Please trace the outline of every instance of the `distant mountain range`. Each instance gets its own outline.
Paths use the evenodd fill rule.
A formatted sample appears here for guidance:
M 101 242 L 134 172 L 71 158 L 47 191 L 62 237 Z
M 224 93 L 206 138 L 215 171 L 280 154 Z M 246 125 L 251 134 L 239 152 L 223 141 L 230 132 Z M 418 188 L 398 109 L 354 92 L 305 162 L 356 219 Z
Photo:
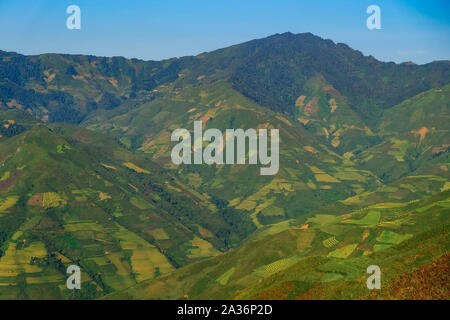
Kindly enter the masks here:
M 421 65 L 385 63 L 340 44 L 313 35 L 283 33 L 195 56 L 159 61 L 56 54 L 29 56 L 0 51 L 0 299 L 93 299 L 98 298 L 241 299 L 310 299 L 433 298 L 448 299 L 449 205 L 450 173 L 450 60 Z M 280 129 L 280 170 L 275 176 L 261 176 L 257 165 L 174 165 L 170 159 L 172 130 L 193 127 L 194 120 L 201 120 L 205 129 Z M 382 293 L 371 292 L 365 287 L 366 267 L 377 263 L 384 273 Z M 70 291 L 65 287 L 66 267 L 74 263 L 83 270 L 81 291 Z

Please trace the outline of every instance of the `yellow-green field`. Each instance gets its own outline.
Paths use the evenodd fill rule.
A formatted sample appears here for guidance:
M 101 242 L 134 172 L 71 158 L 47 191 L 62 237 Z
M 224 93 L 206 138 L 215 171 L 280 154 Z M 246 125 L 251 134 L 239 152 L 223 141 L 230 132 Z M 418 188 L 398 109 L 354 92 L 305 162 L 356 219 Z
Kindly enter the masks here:
M 350 244 L 340 248 L 339 248 L 333 251 L 328 254 L 328 257 L 332 257 L 344 259 L 348 257 L 356 248 L 359 245 L 357 244 Z
M 196 236 L 194 236 L 194 238 L 191 242 L 192 247 L 195 247 L 189 250 L 190 254 L 187 256 L 192 259 L 199 258 L 212 257 L 218 255 L 220 252 L 216 249 L 207 241 Z
M 4 256 L 1 257 L 0 262 L 0 277 L 14 277 L 20 274 L 25 273 L 30 274 L 34 273 L 38 273 L 42 271 L 41 267 L 35 265 L 31 265 L 30 261 L 32 257 L 36 257 L 41 258 L 46 256 L 47 252 L 43 243 L 41 242 L 34 242 L 27 245 L 23 248 L 17 250 L 17 243 L 10 242 Z
M 5 212 L 10 208 L 14 206 L 17 202 L 19 198 L 18 196 L 9 196 L 3 199 L 0 199 L 0 214 Z
M 120 240 L 120 244 L 123 250 L 131 250 L 132 252 L 131 260 L 133 272 L 136 274 L 136 280 L 141 281 L 153 278 L 157 267 L 162 274 L 174 270 L 174 268 L 167 259 L 157 248 L 135 234 L 120 226 L 119 225 L 119 230 L 113 234 L 114 237 Z

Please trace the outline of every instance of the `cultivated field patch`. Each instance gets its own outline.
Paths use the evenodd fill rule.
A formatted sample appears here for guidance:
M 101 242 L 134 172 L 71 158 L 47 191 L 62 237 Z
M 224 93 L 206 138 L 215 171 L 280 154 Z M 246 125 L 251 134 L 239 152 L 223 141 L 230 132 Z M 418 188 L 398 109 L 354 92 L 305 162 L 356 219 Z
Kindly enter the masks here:
M 331 248 L 336 246 L 340 243 L 339 242 L 334 236 L 332 237 L 331 237 L 327 239 L 322 242 L 325 247 L 327 248 Z
M 355 220 L 351 219 L 342 221 L 343 223 L 347 223 L 359 225 L 369 227 L 373 227 L 375 226 L 379 223 L 381 215 L 380 211 L 370 210 L 363 218 Z
M 43 196 L 42 203 L 43 207 L 47 208 L 65 206 L 67 203 L 67 201 L 61 197 L 58 193 L 54 192 L 47 192 L 43 194 Z
M 358 245 L 359 244 L 350 244 L 338 249 L 337 249 L 333 251 L 328 254 L 328 257 L 332 257 L 337 258 L 344 259 L 351 255 Z
M 223 274 L 216 279 L 216 281 L 222 285 L 226 285 L 228 283 L 229 279 L 235 271 L 235 267 L 232 267 Z
M 258 268 L 253 271 L 254 274 L 262 277 L 266 277 L 277 272 L 284 270 L 290 267 L 296 263 L 300 260 L 301 260 L 301 257 L 295 255 L 288 258 L 278 260 L 272 263 L 262 266 Z
M 391 231 L 383 231 L 380 236 L 379 236 L 375 239 L 379 242 L 390 244 L 397 244 L 406 240 L 412 237 L 412 234 L 399 234 L 395 232 Z
M 137 235 L 118 225 L 119 229 L 117 232 L 113 233 L 113 236 L 118 239 L 123 250 L 131 250 L 132 252 L 131 259 L 132 269 L 136 276 L 136 281 L 142 281 L 154 278 L 157 269 L 162 274 L 174 270 L 173 266 L 168 261 L 166 257 L 154 246 Z
M 151 173 L 149 171 L 142 168 L 136 165 L 131 162 L 124 162 L 123 165 L 128 168 L 138 173 L 143 173 L 147 174 Z
M 14 206 L 17 202 L 19 198 L 18 196 L 8 196 L 8 197 L 1 199 L 0 197 L 0 213 L 4 213 L 5 212 L 10 208 Z
M 196 236 L 195 235 L 193 240 L 191 240 L 191 244 L 193 248 L 189 249 L 189 253 L 188 257 L 192 259 L 199 258 L 212 257 L 218 255 L 220 252 L 212 246 L 212 244 L 207 241 Z
M 46 256 L 47 252 L 45 246 L 42 242 L 35 242 L 28 244 L 23 248 L 17 250 L 17 244 L 12 242 L 8 244 L 8 248 L 5 253 L 0 260 L 0 277 L 14 277 L 20 274 L 26 273 L 30 274 L 34 273 L 38 273 L 42 271 L 41 267 L 35 265 L 31 265 L 30 262 L 32 257 L 36 257 L 41 258 Z

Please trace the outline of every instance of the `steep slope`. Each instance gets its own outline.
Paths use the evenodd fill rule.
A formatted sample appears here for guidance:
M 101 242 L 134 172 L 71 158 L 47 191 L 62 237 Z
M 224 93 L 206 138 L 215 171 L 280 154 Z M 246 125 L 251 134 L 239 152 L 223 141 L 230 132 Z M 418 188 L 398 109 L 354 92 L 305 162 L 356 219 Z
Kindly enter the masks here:
M 218 168 L 202 166 L 179 167 L 178 174 L 183 183 L 211 195 L 224 206 L 247 211 L 257 226 L 297 216 L 316 208 L 373 189 L 379 185 L 378 177 L 388 183 L 419 167 L 406 161 L 399 166 L 391 160 L 381 167 L 377 161 L 387 155 L 374 158 L 374 165 L 362 163 L 369 158 L 353 157 L 369 147 L 378 148 L 384 153 L 383 139 L 391 139 L 375 126 L 380 112 L 421 91 L 448 82 L 449 66 L 445 61 L 422 66 L 378 62 L 346 46 L 308 34 L 295 35 L 287 33 L 248 42 L 196 56 L 158 62 L 84 56 L 48 55 L 29 57 L 3 52 L 0 76 L 3 82 L 2 107 L 25 109 L 45 121 L 80 121 L 89 128 L 113 135 L 129 148 L 151 154 L 153 159 L 173 170 L 168 158 L 172 146 L 169 142 L 171 131 L 177 128 L 192 128 L 194 120 L 203 119 L 205 128 L 281 128 L 281 170 L 275 179 L 256 176 L 256 166 L 222 166 Z M 390 167 L 400 173 L 386 173 L 384 167 Z M 280 209 L 280 204 L 290 203 L 290 207 Z M 362 164 L 355 170 L 354 161 Z M 394 143 L 391 147 L 403 149 Z
M 103 114 L 86 120 L 81 124 L 88 128 L 115 136 L 123 143 L 131 148 L 150 155 L 157 162 L 174 172 L 183 183 L 213 196 L 223 202 L 226 207 L 245 211 L 250 215 L 257 226 L 296 217 L 316 208 L 378 186 L 377 178 L 367 171 L 355 169 L 353 162 L 339 155 L 331 150 L 299 124 L 289 119 L 282 114 L 258 105 L 231 88 L 227 82 L 217 82 L 173 92 L 169 87 L 166 98 L 153 101 L 119 115 L 113 114 L 107 117 Z M 227 129 L 280 129 L 280 170 L 275 176 L 261 176 L 259 172 L 260 165 L 185 165 L 175 166 L 170 159 L 171 150 L 176 143 L 170 141 L 171 132 L 179 128 L 193 129 L 195 120 L 203 122 L 204 129 L 217 128 L 223 132 Z M 120 113 L 121 106 L 115 112 Z
M 191 57 L 160 61 L 53 54 L 26 56 L 0 51 L 0 298 L 97 298 L 109 293 L 111 298 L 290 298 L 380 298 L 415 297 L 414 291 L 404 290 L 405 280 L 424 273 L 432 275 L 445 267 L 448 250 L 448 225 L 450 177 L 449 132 L 450 63 L 445 61 L 424 65 L 383 63 L 343 45 L 308 34 L 283 33 Z M 174 165 L 171 160 L 171 133 L 178 128 L 193 129 L 194 121 L 201 121 L 204 129 L 280 129 L 280 167 L 275 176 L 260 176 L 260 165 Z M 390 288 L 380 294 L 370 294 L 365 286 L 365 267 L 377 263 L 383 268 L 383 287 Z M 83 291 L 76 293 L 65 290 L 65 268 L 72 263 L 83 268 Z M 415 286 L 425 286 L 429 297 L 448 297 L 448 291 L 434 275 L 431 283 L 420 277 Z
M 353 152 L 366 148 L 380 142 L 380 137 L 371 130 L 363 119 L 358 113 L 350 107 L 348 98 L 343 95 L 324 79 L 322 75 L 318 74 L 307 81 L 301 94 L 297 99 L 295 103 L 294 115 L 297 121 L 301 123 L 310 133 L 320 138 L 321 141 L 335 150 L 342 155 L 349 155 Z
M 301 95 L 308 80 L 319 74 L 349 100 L 349 105 L 367 120 L 381 111 L 425 90 L 448 83 L 450 68 L 449 62 L 437 62 L 420 66 L 412 64 L 398 64 L 381 62 L 370 56 L 368 57 L 342 43 L 337 44 L 330 40 L 325 40 L 310 33 L 294 34 L 288 32 L 261 39 L 254 40 L 194 57 L 182 59 L 181 68 L 186 67 L 194 72 L 186 72 L 186 76 L 191 82 L 199 76 L 211 74 L 213 79 L 221 75 L 229 76 L 234 88 L 256 102 L 279 111 L 292 112 L 297 98 Z
M 193 299 L 343 299 L 378 298 L 380 295 L 367 289 L 366 284 L 367 275 L 366 270 L 369 265 L 378 265 L 382 272 L 382 288 L 390 287 L 389 291 L 381 290 L 382 298 L 403 298 L 398 283 L 401 275 L 413 273 L 416 268 L 429 268 L 428 265 L 436 260 L 436 265 L 444 267 L 439 259 L 449 251 L 449 234 L 450 192 L 448 191 L 424 200 L 394 205 L 389 204 L 373 206 L 344 215 L 331 215 L 317 214 L 300 224 L 294 222 L 275 225 L 259 233 L 241 247 L 209 260 L 191 265 L 178 270 L 174 273 L 154 280 L 146 281 L 126 290 L 107 296 L 112 299 L 146 299 L 150 298 Z M 428 282 L 412 282 L 416 287 L 407 289 L 411 292 L 426 290 L 432 294 L 426 298 L 449 298 L 448 284 L 437 279 L 432 283 L 440 285 L 432 289 L 420 287 Z
M 50 54 L 29 57 L 14 53 L 0 51 L 0 107 L 26 110 L 45 122 L 61 122 L 78 123 L 89 113 L 99 109 L 104 110 L 110 110 L 130 100 L 140 101 L 141 98 L 147 101 L 153 98 L 152 89 L 161 84 L 173 81 L 178 77 L 176 63 L 169 61 L 156 62 L 133 59 L 129 60 L 118 57 L 111 58 L 87 56 Z
M 45 121 L 56 122 L 80 122 L 93 112 L 111 110 L 123 104 L 130 108 L 165 96 L 165 88 L 172 85 L 175 90 L 220 81 L 227 81 L 236 90 L 258 104 L 276 111 L 294 116 L 298 115 L 298 102 L 305 96 L 305 104 L 311 101 L 312 109 L 338 109 L 347 126 L 353 125 L 365 132 L 365 122 L 373 126 L 383 110 L 391 107 L 421 92 L 447 84 L 450 77 L 450 65 L 448 61 L 436 62 L 424 65 L 385 63 L 364 55 L 344 44 L 337 44 L 308 33 L 300 34 L 285 33 L 247 42 L 193 57 L 186 57 L 161 61 L 144 61 L 133 59 L 51 54 L 27 57 L 14 53 L 0 51 L 0 105 L 27 110 Z M 326 120 L 331 122 L 322 127 L 329 131 L 339 131 L 334 138 L 334 146 L 340 136 L 340 148 L 346 152 L 356 145 L 352 138 L 347 139 L 331 119 Z M 311 82 L 315 83 L 319 76 L 325 85 L 323 93 L 311 92 Z M 365 138 L 369 145 L 374 139 L 368 131 Z M 338 104 L 330 103 L 330 99 L 341 100 Z
M 51 126 L 38 125 L 10 138 L 2 137 L 0 144 L 0 298 L 16 297 L 39 298 L 39 292 L 46 291 L 45 298 L 61 298 L 74 294 L 64 290 L 65 268 L 71 264 L 77 264 L 87 273 L 82 276 L 87 285 L 76 297 L 90 298 L 127 287 L 133 284 L 168 272 L 179 266 L 215 255 L 240 242 L 253 228 L 250 220 L 236 214 L 231 210 L 224 211 L 208 200 L 207 196 L 188 188 L 151 161 L 128 151 L 115 143 L 112 139 L 75 126 Z
M 432 89 L 413 97 L 385 111 L 376 132 L 382 140 L 378 145 L 364 150 L 357 150 L 351 159 L 357 163 L 359 168 L 372 171 L 385 182 L 391 182 L 415 170 L 425 164 L 439 157 L 446 157 L 450 146 L 449 124 L 450 120 L 450 84 L 440 88 Z

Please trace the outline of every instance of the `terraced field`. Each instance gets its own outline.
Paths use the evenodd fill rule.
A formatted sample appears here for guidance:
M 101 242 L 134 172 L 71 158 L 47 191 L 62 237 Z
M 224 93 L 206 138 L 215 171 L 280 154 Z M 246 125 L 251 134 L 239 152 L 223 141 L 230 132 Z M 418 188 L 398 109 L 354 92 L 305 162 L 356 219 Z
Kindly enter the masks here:
M 310 299 L 449 298 L 448 285 L 433 273 L 444 272 L 449 250 L 450 170 L 450 64 L 446 60 L 423 65 L 384 63 L 343 45 L 309 34 L 283 33 L 192 57 L 175 58 L 162 61 L 51 54 L 28 56 L 0 51 L 0 299 L 148 299 Z M 175 165 L 171 160 L 171 133 L 180 127 L 192 131 L 194 121 L 202 121 L 202 129 L 278 129 L 280 135 L 279 172 L 272 176 L 260 176 L 261 165 L 235 164 Z M 365 282 L 367 266 L 375 264 L 381 267 L 383 292 L 368 292 Z M 70 291 L 65 285 L 69 265 L 78 265 L 82 271 L 82 290 Z M 243 158 L 247 163 L 252 153 L 246 149 Z M 409 288 L 404 279 L 416 279 Z
M 427 199 L 414 202 L 380 208 L 377 215 L 377 221 L 370 219 L 370 226 L 367 230 L 367 223 L 353 224 L 346 222 L 350 216 L 361 217 L 361 212 L 357 211 L 339 216 L 330 216 L 318 215 L 308 220 L 340 225 L 345 229 L 339 242 L 321 229 L 320 224 L 301 229 L 296 226 L 299 222 L 291 222 L 291 227 L 273 226 L 274 232 L 261 231 L 240 248 L 221 255 L 216 258 L 184 267 L 160 279 L 146 281 L 126 290 L 106 296 L 112 299 L 123 298 L 130 299 L 153 298 L 160 296 L 173 299 L 182 298 L 181 292 L 193 299 L 206 299 L 211 296 L 230 299 L 326 298 L 353 299 L 387 297 L 382 294 L 370 293 L 365 284 L 367 266 L 374 264 L 379 265 L 382 271 L 382 286 L 398 286 L 398 279 L 416 269 L 440 259 L 449 249 L 448 237 L 450 231 L 448 202 L 450 195 L 448 191 Z M 398 221 L 405 215 L 412 217 L 394 225 L 386 225 L 385 222 L 393 220 Z M 440 283 L 439 296 L 448 299 L 448 291 Z M 426 282 L 414 282 L 416 293 L 421 291 Z M 286 250 L 280 256 L 276 248 Z M 198 270 L 205 270 L 200 276 Z M 184 279 L 180 281 L 173 280 L 177 278 Z M 426 206 L 427 210 L 420 210 Z

